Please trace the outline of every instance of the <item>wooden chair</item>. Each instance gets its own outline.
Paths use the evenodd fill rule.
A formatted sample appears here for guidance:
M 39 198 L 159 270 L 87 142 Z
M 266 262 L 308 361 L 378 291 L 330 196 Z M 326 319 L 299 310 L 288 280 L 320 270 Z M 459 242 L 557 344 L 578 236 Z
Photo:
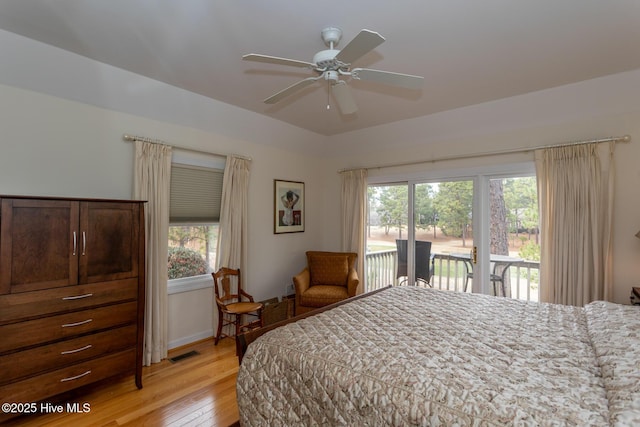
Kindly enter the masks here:
M 248 330 L 262 326 L 262 316 L 263 304 L 258 302 L 254 302 L 253 297 L 242 289 L 240 269 L 233 269 L 222 267 L 216 272 L 212 274 L 214 281 L 214 287 L 216 304 L 218 309 L 218 322 L 217 333 L 215 337 L 215 345 L 217 345 L 220 339 L 224 337 L 233 337 L 223 332 L 223 328 L 228 325 L 234 325 L 235 333 L 237 337 L 244 329 Z M 232 287 L 233 278 L 237 284 L 237 292 L 233 294 Z M 256 318 L 243 324 L 243 316 Z

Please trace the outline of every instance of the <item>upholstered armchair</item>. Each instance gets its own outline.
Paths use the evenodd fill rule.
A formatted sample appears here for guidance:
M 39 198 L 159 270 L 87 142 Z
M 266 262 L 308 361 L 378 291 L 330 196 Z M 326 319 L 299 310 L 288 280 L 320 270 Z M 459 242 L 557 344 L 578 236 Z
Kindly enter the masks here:
M 293 277 L 295 288 L 295 314 L 301 314 L 351 297 L 361 292 L 360 282 L 355 267 L 357 253 L 343 252 L 333 252 L 307 251 L 307 267 L 297 275 Z

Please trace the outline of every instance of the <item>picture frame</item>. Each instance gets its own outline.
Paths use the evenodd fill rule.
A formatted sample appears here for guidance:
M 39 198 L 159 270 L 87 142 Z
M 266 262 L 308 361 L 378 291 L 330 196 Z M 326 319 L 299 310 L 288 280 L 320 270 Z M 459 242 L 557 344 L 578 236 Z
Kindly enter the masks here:
M 305 224 L 305 205 L 304 182 L 291 181 L 275 179 L 274 182 L 274 234 L 304 232 Z

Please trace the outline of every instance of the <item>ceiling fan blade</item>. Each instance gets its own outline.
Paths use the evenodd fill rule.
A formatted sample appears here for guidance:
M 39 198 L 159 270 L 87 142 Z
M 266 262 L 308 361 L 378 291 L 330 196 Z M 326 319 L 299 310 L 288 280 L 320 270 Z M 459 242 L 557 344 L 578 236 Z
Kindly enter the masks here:
M 343 115 L 355 113 L 358 109 L 354 99 L 348 86 L 345 81 L 340 81 L 332 86 L 332 91 L 337 104 L 340 110 Z
M 247 54 L 242 57 L 244 60 L 282 65 L 292 66 L 306 68 L 314 68 L 317 66 L 313 63 L 290 59 L 271 56 L 258 54 Z
M 288 96 L 312 84 L 322 76 L 318 77 L 311 77 L 300 81 L 265 99 L 263 103 L 270 104 L 274 104 L 278 102 Z
M 370 30 L 362 29 L 356 37 L 349 42 L 336 56 L 336 59 L 346 64 L 351 64 L 386 40 L 378 33 Z
M 422 87 L 424 79 L 422 76 L 417 76 L 391 72 L 369 69 L 356 68 L 351 71 L 351 76 L 356 79 L 372 81 L 385 84 L 399 86 L 411 89 L 419 89 Z

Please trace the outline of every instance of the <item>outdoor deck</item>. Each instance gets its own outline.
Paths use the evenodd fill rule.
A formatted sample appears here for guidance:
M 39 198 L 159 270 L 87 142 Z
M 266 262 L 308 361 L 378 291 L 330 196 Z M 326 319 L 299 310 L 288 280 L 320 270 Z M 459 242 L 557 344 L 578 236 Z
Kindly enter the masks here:
M 539 293 L 539 261 L 515 261 L 510 267 L 505 278 L 508 288 L 507 295 L 513 298 L 530 301 L 538 301 Z M 390 285 L 399 285 L 402 279 L 396 278 L 397 260 L 397 253 L 395 249 L 367 253 L 365 261 L 366 277 L 366 292 Z M 467 271 L 463 261 L 448 254 L 434 253 L 434 273 L 430 285 L 437 289 L 457 291 L 462 292 L 467 278 Z M 471 292 L 473 278 L 469 280 L 466 292 Z

